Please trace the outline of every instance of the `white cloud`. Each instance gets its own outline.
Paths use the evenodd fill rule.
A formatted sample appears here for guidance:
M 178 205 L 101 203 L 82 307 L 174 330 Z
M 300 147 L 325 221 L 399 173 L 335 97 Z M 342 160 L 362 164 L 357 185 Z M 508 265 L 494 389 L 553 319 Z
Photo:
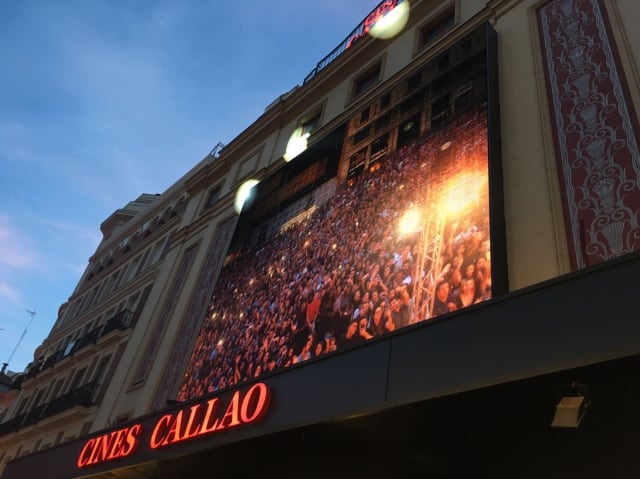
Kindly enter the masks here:
M 28 269 L 32 268 L 37 264 L 36 255 L 31 249 L 27 240 L 20 232 L 11 225 L 8 216 L 0 214 L 0 265 L 23 269 Z
M 97 227 L 87 227 L 83 225 L 66 222 L 56 221 L 44 218 L 39 218 L 38 220 L 42 225 L 53 228 L 62 232 L 71 234 L 76 238 L 80 239 L 84 242 L 93 247 L 97 246 L 102 237 Z
M 44 262 L 47 266 L 47 274 L 65 274 L 70 272 L 75 277 L 80 277 L 87 265 L 87 259 L 95 250 L 102 238 L 98 225 L 88 227 L 82 224 L 55 220 L 36 216 L 35 222 L 42 226 L 42 230 L 50 240 L 48 245 L 42 244 L 40 248 L 49 248 L 49 253 L 43 252 L 45 257 Z M 59 239 L 64 239 L 61 244 Z
M 0 298 L 3 298 L 15 304 L 19 304 L 21 302 L 21 298 L 19 292 L 14 288 L 4 282 L 0 281 Z

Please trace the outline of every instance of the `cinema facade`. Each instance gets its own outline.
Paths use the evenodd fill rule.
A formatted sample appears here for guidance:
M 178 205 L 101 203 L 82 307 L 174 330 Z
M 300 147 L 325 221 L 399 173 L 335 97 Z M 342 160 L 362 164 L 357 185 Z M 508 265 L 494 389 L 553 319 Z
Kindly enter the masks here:
M 258 119 L 228 145 L 218 147 L 161 195 L 143 195 L 102 222 L 103 240 L 48 337 L 34 355 L 34 364 L 13 382 L 13 400 L 0 425 L 1 478 L 137 477 L 357 476 L 629 477 L 640 476 L 640 388 L 634 380 L 640 370 L 640 324 L 636 319 L 636 279 L 639 269 L 640 153 L 638 149 L 638 10 L 634 0 L 464 1 L 383 1 L 295 88 L 278 98 Z

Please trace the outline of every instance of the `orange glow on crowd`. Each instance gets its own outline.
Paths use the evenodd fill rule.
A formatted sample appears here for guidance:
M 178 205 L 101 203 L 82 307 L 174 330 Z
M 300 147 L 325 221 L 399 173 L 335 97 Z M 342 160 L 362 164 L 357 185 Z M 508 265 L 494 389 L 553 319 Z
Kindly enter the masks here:
M 448 126 L 426 138 L 403 147 L 370 164 L 360 175 L 351 177 L 321 202 L 309 204 L 309 214 L 296 213 L 297 219 L 264 241 L 235 251 L 225 262 L 208 308 L 207 317 L 197 339 L 178 397 L 179 401 L 194 398 L 339 350 L 349 348 L 421 321 L 491 298 L 488 175 L 487 123 L 485 107 L 479 106 L 453 120 Z M 401 218 L 410 210 L 416 216 L 400 230 Z

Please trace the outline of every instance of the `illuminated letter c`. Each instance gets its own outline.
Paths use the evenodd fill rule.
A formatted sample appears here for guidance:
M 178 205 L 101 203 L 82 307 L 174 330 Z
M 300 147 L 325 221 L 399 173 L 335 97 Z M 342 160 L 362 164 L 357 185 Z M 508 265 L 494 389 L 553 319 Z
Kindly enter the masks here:
M 78 458 L 77 465 L 80 468 L 85 467 L 90 459 L 91 454 L 91 450 L 95 443 L 95 439 L 91 439 L 86 442 Z
M 161 428 L 164 424 L 165 427 L 168 426 L 171 420 L 172 416 L 169 414 L 161 417 L 156 424 L 153 430 L 150 440 L 150 447 L 153 449 L 160 447 L 165 439 L 164 435 L 158 440 L 158 435 Z

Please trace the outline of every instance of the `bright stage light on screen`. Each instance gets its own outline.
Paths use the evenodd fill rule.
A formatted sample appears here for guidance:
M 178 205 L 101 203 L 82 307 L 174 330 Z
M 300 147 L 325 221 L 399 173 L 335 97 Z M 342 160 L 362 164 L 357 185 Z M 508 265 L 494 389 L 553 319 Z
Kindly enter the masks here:
M 448 179 L 442 192 L 441 199 L 439 207 L 442 212 L 450 217 L 456 217 L 462 215 L 466 212 L 476 209 L 479 202 L 483 196 L 487 194 L 488 188 L 488 181 L 485 172 L 481 170 L 477 171 L 471 170 L 463 171 Z
M 411 208 L 403 214 L 399 221 L 398 230 L 401 235 L 408 235 L 420 231 L 422 224 L 422 216 L 418 209 L 414 208 Z

